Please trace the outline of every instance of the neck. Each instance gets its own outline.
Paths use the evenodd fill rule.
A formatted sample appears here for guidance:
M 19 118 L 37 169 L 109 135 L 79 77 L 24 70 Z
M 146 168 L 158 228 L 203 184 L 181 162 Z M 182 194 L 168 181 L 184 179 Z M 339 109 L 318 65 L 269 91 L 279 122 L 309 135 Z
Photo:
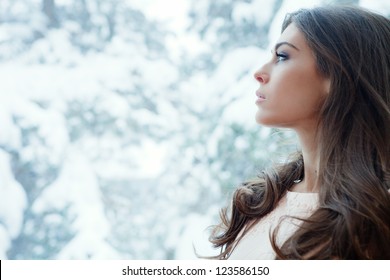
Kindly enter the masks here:
M 310 132 L 306 131 L 297 131 L 298 137 L 301 145 L 304 164 L 304 179 L 292 187 L 292 191 L 299 192 L 318 192 L 319 190 L 318 178 L 319 160 L 318 143 L 315 131 L 310 129 Z

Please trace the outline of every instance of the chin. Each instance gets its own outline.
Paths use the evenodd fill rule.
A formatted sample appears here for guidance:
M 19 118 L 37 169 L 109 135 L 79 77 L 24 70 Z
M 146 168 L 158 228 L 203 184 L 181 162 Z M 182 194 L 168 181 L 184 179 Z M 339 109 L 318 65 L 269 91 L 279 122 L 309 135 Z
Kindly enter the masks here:
M 261 125 L 266 126 L 274 127 L 277 124 L 270 118 L 268 118 L 264 116 L 264 115 L 259 112 L 256 113 L 255 119 L 256 123 Z
M 275 123 L 271 122 L 261 119 L 256 118 L 256 123 L 263 126 L 272 127 L 277 127 L 277 125 Z
M 266 117 L 256 115 L 255 120 L 257 124 L 268 127 L 277 128 L 292 128 L 292 124 L 288 122 L 284 122 L 279 120 L 268 118 L 264 118 Z

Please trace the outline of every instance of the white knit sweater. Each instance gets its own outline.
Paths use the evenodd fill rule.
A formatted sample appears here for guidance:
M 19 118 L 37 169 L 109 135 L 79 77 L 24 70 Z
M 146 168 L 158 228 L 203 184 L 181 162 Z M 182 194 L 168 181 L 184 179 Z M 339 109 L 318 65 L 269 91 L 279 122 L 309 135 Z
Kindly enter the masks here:
M 229 258 L 232 260 L 243 260 L 247 259 L 251 260 L 260 259 L 274 259 L 276 256 L 272 248 L 270 240 L 270 231 L 272 232 L 279 223 L 281 223 L 276 240 L 278 245 L 280 245 L 290 236 L 295 232 L 301 222 L 299 220 L 290 218 L 288 216 L 303 218 L 307 218 L 318 206 L 318 193 L 307 193 L 289 192 L 280 200 L 276 208 L 270 213 L 264 217 L 246 233 L 236 245 Z M 238 240 L 242 233 L 240 232 Z

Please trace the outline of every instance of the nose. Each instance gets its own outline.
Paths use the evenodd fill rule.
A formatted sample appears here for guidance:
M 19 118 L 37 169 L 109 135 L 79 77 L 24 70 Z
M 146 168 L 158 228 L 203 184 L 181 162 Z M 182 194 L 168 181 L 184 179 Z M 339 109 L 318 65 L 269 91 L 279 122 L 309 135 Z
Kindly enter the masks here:
M 263 67 L 261 68 L 254 73 L 254 78 L 259 82 L 262 84 L 263 84 L 267 83 L 269 79 L 269 75 L 264 71 Z

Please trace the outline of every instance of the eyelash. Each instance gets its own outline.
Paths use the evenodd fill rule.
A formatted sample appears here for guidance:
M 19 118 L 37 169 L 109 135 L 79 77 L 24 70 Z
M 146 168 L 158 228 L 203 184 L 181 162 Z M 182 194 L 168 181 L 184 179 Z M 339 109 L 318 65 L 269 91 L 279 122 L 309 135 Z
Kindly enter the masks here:
M 276 60 L 278 62 L 284 61 L 288 59 L 289 58 L 288 55 L 282 52 L 278 53 L 280 52 L 275 52 Z

